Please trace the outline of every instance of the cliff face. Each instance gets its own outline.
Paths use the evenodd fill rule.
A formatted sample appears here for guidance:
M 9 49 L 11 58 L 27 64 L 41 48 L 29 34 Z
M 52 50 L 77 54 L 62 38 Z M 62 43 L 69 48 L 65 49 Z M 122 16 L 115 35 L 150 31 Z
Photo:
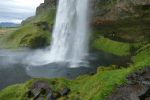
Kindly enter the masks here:
M 91 12 L 90 10 L 92 17 L 92 25 L 91 25 L 94 31 L 94 38 L 96 35 L 98 36 L 102 34 L 103 35 L 112 39 L 116 41 L 130 42 L 134 42 L 141 41 L 144 39 L 150 40 L 148 39 L 149 35 L 150 29 L 148 28 L 150 24 L 150 0 L 91 0 Z
M 94 0 L 90 1 L 92 2 L 92 11 L 91 13 L 93 14 L 93 18 L 95 19 L 104 20 L 113 20 L 124 19 L 130 17 L 139 17 L 144 15 L 149 16 L 148 10 L 149 12 L 150 10 L 150 0 Z M 142 11 L 142 15 L 141 13 Z
M 44 79 L 43 81 L 47 81 L 52 88 L 50 89 L 56 89 L 54 94 L 59 97 L 60 94 L 58 90 L 66 86 L 71 90 L 69 94 L 65 97 L 59 99 L 87 100 L 91 99 L 100 100 L 105 100 L 107 95 L 112 92 L 114 88 L 116 93 L 110 96 L 111 100 L 115 100 L 121 97 L 127 96 L 133 92 L 137 91 L 137 85 L 132 83 L 138 83 L 138 79 L 134 76 L 144 75 L 140 79 L 146 77 L 149 70 L 143 72 L 139 71 L 136 73 L 132 74 L 128 77 L 129 87 L 125 86 L 121 87 L 117 90 L 115 88 L 124 83 L 125 83 L 125 79 L 127 75 L 136 70 L 141 69 L 147 66 L 150 66 L 150 27 L 149 29 L 150 23 L 150 0 L 90 0 L 90 14 L 92 19 L 92 23 L 91 27 L 92 29 L 91 34 L 92 32 L 90 44 L 92 49 L 96 49 L 96 53 L 92 53 L 97 56 L 97 61 L 92 63 L 103 62 L 110 63 L 113 65 L 105 68 L 106 65 L 104 63 L 104 67 L 98 68 L 97 73 L 94 76 L 92 72 L 91 75 L 93 76 L 87 75 L 82 76 L 74 80 L 59 79 L 49 80 Z M 45 2 L 38 7 L 36 12 L 36 16 L 28 19 L 25 24 L 20 27 L 4 42 L 8 41 L 9 45 L 20 47 L 18 46 L 37 48 L 42 48 L 49 45 L 50 39 L 49 33 L 52 33 L 57 3 L 56 0 L 45 0 Z M 7 88 L 0 93 L 0 100 L 16 100 L 20 99 L 25 98 L 27 91 L 31 88 L 31 84 L 38 80 L 35 79 L 21 85 L 17 85 Z M 115 55 L 114 58 L 120 59 L 118 63 L 114 65 L 114 60 L 112 55 Z M 119 58 L 125 57 L 131 59 L 131 62 L 127 60 L 123 61 Z M 143 84 L 139 84 L 143 86 L 141 89 L 146 86 Z M 105 57 L 101 60 L 103 55 L 103 51 Z M 136 89 L 133 89 L 133 85 L 135 85 Z M 43 91 L 42 90 L 41 94 L 43 98 Z M 146 80 L 140 80 L 140 83 L 144 81 Z M 101 51 L 100 56 L 98 51 Z M 88 59 L 92 61 L 91 57 Z M 128 68 L 122 68 L 123 66 Z M 147 94 L 143 92 L 143 95 Z M 110 57 L 109 54 L 112 54 Z M 130 91 L 123 91 L 128 90 Z
M 90 2 L 91 6 L 90 4 L 91 9 L 90 14 L 92 15 L 92 19 L 95 20 L 115 20 L 124 19 L 130 17 L 138 17 L 146 15 L 146 16 L 150 16 L 148 12 L 150 11 L 150 0 L 90 0 Z M 56 9 L 57 1 L 59 0 L 45 0 L 45 2 L 40 5 L 37 9 L 36 13 L 37 15 L 46 10 L 51 9 Z M 142 11 L 142 15 L 141 13 Z
M 37 15 L 46 10 L 52 9 L 56 9 L 57 1 L 58 0 L 45 0 L 44 3 L 40 4 L 39 8 L 38 6 L 36 10 L 36 15 Z
M 94 39 L 101 36 L 102 35 L 116 41 L 135 42 L 143 40 L 143 38 L 147 37 L 148 39 L 146 40 L 150 40 L 148 37 L 150 36 L 149 34 L 150 30 L 149 28 L 150 20 L 150 0 L 90 0 L 90 6 L 89 13 L 90 11 L 91 24 L 92 32 Z M 35 24 L 43 22 L 48 23 L 50 31 L 52 32 L 54 22 L 56 11 L 58 0 L 45 0 L 44 4 L 43 2 L 39 7 L 38 6 L 36 12 L 36 16 L 29 18 L 22 23 L 29 24 L 30 22 L 31 26 L 31 30 L 35 25 Z M 28 33 L 28 29 L 27 32 L 25 33 Z

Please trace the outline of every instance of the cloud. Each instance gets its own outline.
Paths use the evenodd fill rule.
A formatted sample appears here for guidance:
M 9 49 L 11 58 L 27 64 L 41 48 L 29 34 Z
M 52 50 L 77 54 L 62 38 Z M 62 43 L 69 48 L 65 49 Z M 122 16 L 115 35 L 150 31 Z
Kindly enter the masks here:
M 20 22 L 28 17 L 35 15 L 35 12 L 36 8 L 39 4 L 44 2 L 44 0 L 6 0 L 8 1 L 4 0 L 0 0 L 0 22 L 11 22 L 20 23 Z

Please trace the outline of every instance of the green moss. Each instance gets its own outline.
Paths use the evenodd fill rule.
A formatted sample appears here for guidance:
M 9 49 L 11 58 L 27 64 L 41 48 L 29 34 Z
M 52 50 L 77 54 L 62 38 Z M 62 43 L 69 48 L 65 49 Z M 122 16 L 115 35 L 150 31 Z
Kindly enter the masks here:
M 34 82 L 37 80 L 43 80 L 48 82 L 54 91 L 59 91 L 62 87 L 66 86 L 71 89 L 71 93 L 67 96 L 71 99 L 69 100 L 72 100 L 77 97 L 81 99 L 82 100 L 105 100 L 106 97 L 118 86 L 125 83 L 126 81 L 126 76 L 131 72 L 131 68 L 127 68 L 129 69 L 117 69 L 100 71 L 96 74 L 92 76 L 89 76 L 87 75 L 79 77 L 73 81 L 59 78 L 57 79 L 34 79 L 29 81 L 24 84 L 17 85 L 8 87 L 0 92 L 0 99 L 3 100 L 10 100 L 8 99 L 15 100 L 25 100 L 19 98 L 25 98 L 25 94 L 28 89 L 32 84 Z M 65 100 L 64 97 L 63 97 L 58 100 Z
M 137 55 L 132 58 L 134 62 L 135 66 L 149 66 L 150 64 L 150 46 L 149 48 L 150 44 L 147 44 L 149 45 L 145 45 L 142 49 L 141 48 L 139 52 L 137 52 Z
M 52 10 L 48 10 L 44 12 L 43 12 L 37 16 L 34 17 L 30 20 L 26 22 L 24 22 L 24 24 L 22 26 L 18 27 L 18 29 L 14 31 L 13 31 L 4 39 L 2 41 L 3 48 L 13 48 L 24 47 L 37 48 L 44 47 L 50 44 L 50 37 L 51 33 L 50 31 L 52 28 L 54 21 L 55 14 L 55 10 L 53 8 Z M 48 23 L 49 29 L 45 30 L 41 28 L 43 27 L 37 26 L 38 23 L 42 23 L 40 22 L 44 22 Z
M 22 99 L 24 95 L 24 94 L 27 90 L 28 89 L 26 85 L 27 84 L 21 84 L 17 85 L 11 86 L 2 91 L 1 91 L 0 95 L 0 99 L 3 100 L 24 100 Z
M 130 55 L 130 44 L 129 43 L 125 43 L 111 40 L 107 38 L 101 37 L 96 39 L 95 39 L 92 45 L 92 47 L 98 50 L 101 50 L 105 52 L 111 53 L 115 55 L 122 56 Z
M 122 42 L 128 42 L 130 43 L 137 42 L 145 40 L 150 40 L 149 37 L 149 33 L 150 29 L 149 28 L 150 20 L 147 19 L 143 17 L 139 18 L 132 17 L 128 17 L 130 18 L 122 19 L 115 21 L 110 22 L 106 20 L 102 23 L 104 24 L 95 25 L 95 27 L 93 24 L 92 30 L 93 28 L 92 33 L 93 37 L 96 38 L 102 35 L 111 39 L 114 40 Z
M 83 76 L 76 79 L 72 81 L 71 80 L 61 79 L 34 79 L 25 83 L 26 84 L 22 84 L 8 87 L 0 92 L 0 99 L 3 100 L 25 100 L 21 98 L 25 98 L 25 94 L 28 89 L 31 85 L 31 84 L 37 80 L 44 80 L 48 82 L 54 91 L 59 91 L 62 87 L 66 86 L 71 89 L 71 93 L 67 96 L 71 99 L 69 100 L 72 100 L 77 97 L 81 99 L 82 100 L 105 100 L 106 97 L 118 86 L 125 83 L 126 81 L 126 76 L 131 72 L 131 68 L 127 68 L 129 69 L 123 69 L 109 70 L 101 71 L 96 74 L 92 76 L 88 76 L 88 75 L 83 77 Z M 65 97 L 61 98 L 58 100 L 64 100 Z
M 71 91 L 68 96 L 70 100 L 75 100 L 73 99 L 78 98 L 81 100 L 105 100 L 108 95 L 115 89 L 120 85 L 125 84 L 127 80 L 126 79 L 127 75 L 133 72 L 143 68 L 147 66 L 150 66 L 150 48 L 145 48 L 145 45 L 142 50 L 132 58 L 133 62 L 134 63 L 127 68 L 117 69 L 118 68 L 114 65 L 113 65 L 109 67 L 102 67 L 98 68 L 97 73 L 94 75 L 85 75 L 81 76 L 74 80 L 70 80 L 62 78 L 48 79 L 33 79 L 23 84 L 13 85 L 15 86 L 10 86 L 1 91 L 0 92 L 0 100 L 24 100 L 26 91 L 30 88 L 33 83 L 38 80 L 43 80 L 48 82 L 51 88 L 55 91 L 61 91 L 59 90 L 66 86 L 71 89 Z M 59 98 L 59 100 L 66 100 L 66 97 L 61 97 L 63 98 Z
M 50 34 L 48 30 L 44 31 L 46 30 L 43 30 L 36 26 L 32 24 L 29 24 L 22 26 L 17 30 L 9 35 L 6 39 L 5 46 L 6 48 L 10 48 L 25 47 L 36 47 L 34 46 L 38 47 L 38 43 L 40 48 L 41 47 L 43 43 L 43 46 L 47 45 L 48 43 L 49 45 L 49 41 L 47 40 L 50 40 Z M 37 40 L 38 39 L 40 40 Z
M 16 85 L 9 87 L 5 89 L 0 92 L 0 100 L 7 100 L 11 99 L 12 100 L 25 100 L 19 98 L 24 98 L 25 94 L 27 90 L 31 85 L 31 84 L 37 80 L 44 80 L 48 82 L 54 91 L 59 91 L 62 87 L 66 86 L 70 88 L 71 90 L 71 94 L 70 92 L 69 97 L 72 100 L 77 97 L 78 97 L 82 100 L 103 100 L 116 86 L 122 84 L 120 83 L 124 83 L 125 78 L 126 74 L 124 69 L 120 69 L 122 70 L 116 70 L 102 71 L 93 76 L 90 76 L 80 77 L 73 81 L 68 80 L 64 79 L 34 79 L 25 83 L 25 84 Z M 115 80 L 114 78 L 115 76 Z M 60 99 L 62 99 L 61 97 Z M 119 74 L 121 75 L 118 75 Z
M 105 100 L 108 95 L 118 86 L 125 83 L 126 81 L 126 76 L 132 72 L 145 67 L 146 66 L 150 66 L 150 51 L 149 44 L 148 44 L 141 48 L 140 44 L 136 45 L 135 44 L 136 48 L 140 48 L 135 56 L 133 58 L 132 56 L 133 64 L 129 66 L 131 67 L 126 68 L 118 69 L 114 66 L 110 66 L 109 68 L 98 68 L 98 70 L 96 74 L 92 76 L 88 75 L 81 76 L 74 80 L 69 80 L 61 78 L 51 79 L 33 79 L 23 84 L 13 85 L 15 86 L 10 86 L 1 91 L 0 92 L 0 100 L 24 100 L 25 98 L 25 94 L 28 89 L 35 81 L 39 80 L 43 80 L 48 82 L 51 87 L 54 91 L 59 91 L 61 88 L 66 86 L 70 88 L 71 90 L 70 94 L 67 96 L 71 99 L 69 100 L 74 100 L 76 97 L 82 100 Z M 39 15 L 33 18 L 27 22 L 22 26 L 10 35 L 9 34 L 5 40 L 5 43 L 7 47 L 16 47 L 25 46 L 35 48 L 40 46 L 36 44 L 44 45 L 47 45 L 50 38 L 49 37 L 49 31 L 42 30 L 42 29 L 36 26 L 35 27 L 35 23 L 44 22 L 48 22 L 50 28 L 53 25 L 54 21 L 55 12 L 54 10 L 50 10 L 47 14 L 47 11 L 43 12 Z M 113 27 L 107 27 L 106 26 L 104 30 L 95 30 L 94 42 L 93 40 L 92 42 L 92 46 L 94 49 L 101 50 L 105 52 L 120 56 L 125 56 L 130 55 L 130 49 L 131 45 L 128 43 L 121 42 L 109 39 L 109 38 L 100 37 L 102 32 L 103 33 L 113 33 L 115 29 L 116 34 L 118 32 L 129 32 L 130 37 L 132 33 L 134 37 L 137 31 L 140 35 L 141 30 L 140 28 L 136 26 L 136 23 L 132 23 L 133 27 L 130 27 L 129 24 L 130 21 L 125 21 L 127 22 L 122 22 L 118 23 L 114 26 L 115 25 L 109 25 Z M 63 97 L 59 99 L 62 100 L 67 100 L 65 99 L 67 98 Z M 108 7 L 109 8 L 110 4 Z
M 7 40 L 8 36 L 11 36 L 9 35 L 18 29 L 19 28 L 0 28 L 0 48 L 4 48 L 6 45 Z

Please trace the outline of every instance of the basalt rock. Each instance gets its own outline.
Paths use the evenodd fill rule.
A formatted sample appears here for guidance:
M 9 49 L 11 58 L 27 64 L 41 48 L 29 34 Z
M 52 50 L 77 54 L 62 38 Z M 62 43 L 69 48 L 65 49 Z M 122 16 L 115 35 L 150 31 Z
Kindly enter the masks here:
M 43 98 L 40 96 L 43 95 L 49 96 L 49 94 L 53 94 L 53 93 L 47 82 L 42 81 L 38 81 L 34 83 L 27 93 L 27 97 L 30 98 L 34 97 L 35 100 L 39 100 L 39 98 Z
M 150 87 L 147 91 L 140 96 L 139 95 L 140 100 L 150 100 Z
M 102 22 L 106 22 L 104 21 L 109 22 L 114 21 L 122 19 L 131 18 L 139 18 L 143 16 L 145 16 L 149 17 L 150 15 L 150 14 L 146 13 L 150 10 L 150 0 L 90 0 L 91 8 L 90 14 L 92 17 L 92 22 L 98 22 L 96 21 Z
M 92 16 L 92 21 L 100 20 L 105 21 L 112 21 L 120 19 L 122 19 L 130 17 L 136 17 L 141 16 L 141 13 L 139 11 L 140 8 L 142 11 L 142 7 L 147 7 L 148 10 L 150 5 L 150 0 L 89 0 L 90 4 L 90 10 L 89 8 L 90 12 L 90 16 Z M 58 0 L 45 0 L 44 3 L 40 4 L 39 8 L 38 6 L 36 10 L 36 15 L 38 15 L 43 12 L 43 11 L 52 9 L 56 9 L 58 2 Z
M 70 91 L 70 89 L 66 87 L 60 92 L 61 96 L 66 96 Z
M 37 81 L 33 83 L 33 84 L 26 93 L 25 96 L 26 96 L 26 100 L 30 100 L 32 98 L 35 100 L 56 100 L 61 97 L 66 96 L 68 95 L 71 90 L 70 89 L 66 87 L 64 88 L 60 91 L 55 91 L 50 88 L 49 84 L 45 81 Z
M 38 15 L 43 12 L 43 11 L 52 9 L 56 9 L 57 1 L 58 0 L 45 0 L 44 3 L 40 4 L 39 8 L 38 6 L 36 10 L 36 15 Z
M 128 81 L 128 83 L 120 87 L 109 96 L 107 100 L 149 100 L 150 96 L 150 72 L 149 74 L 150 70 L 150 67 L 146 68 L 144 70 L 140 70 L 132 74 L 131 74 L 127 77 Z

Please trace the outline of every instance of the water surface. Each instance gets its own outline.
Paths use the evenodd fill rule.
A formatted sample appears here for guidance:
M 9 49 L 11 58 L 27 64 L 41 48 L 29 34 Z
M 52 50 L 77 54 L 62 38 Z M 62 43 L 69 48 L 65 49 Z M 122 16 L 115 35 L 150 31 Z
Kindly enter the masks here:
M 86 59 L 91 63 L 87 66 L 79 66 L 75 68 L 70 68 L 68 63 L 67 62 L 51 63 L 44 65 L 32 65 L 32 60 L 34 63 L 34 59 L 26 60 L 30 57 L 35 55 L 33 54 L 38 54 L 37 50 L 22 49 L 16 50 L 7 50 L 1 49 L 0 52 L 0 89 L 1 89 L 13 84 L 20 83 L 24 82 L 32 78 L 46 78 L 65 77 L 71 79 L 73 79 L 80 75 L 84 74 L 91 73 L 95 72 L 97 67 L 101 66 L 105 66 L 113 64 L 116 64 L 125 63 L 127 59 L 126 57 L 119 57 L 109 54 L 102 52 L 98 52 L 90 53 L 90 56 Z M 39 58 L 36 59 L 40 59 L 40 55 L 42 54 L 39 54 Z

